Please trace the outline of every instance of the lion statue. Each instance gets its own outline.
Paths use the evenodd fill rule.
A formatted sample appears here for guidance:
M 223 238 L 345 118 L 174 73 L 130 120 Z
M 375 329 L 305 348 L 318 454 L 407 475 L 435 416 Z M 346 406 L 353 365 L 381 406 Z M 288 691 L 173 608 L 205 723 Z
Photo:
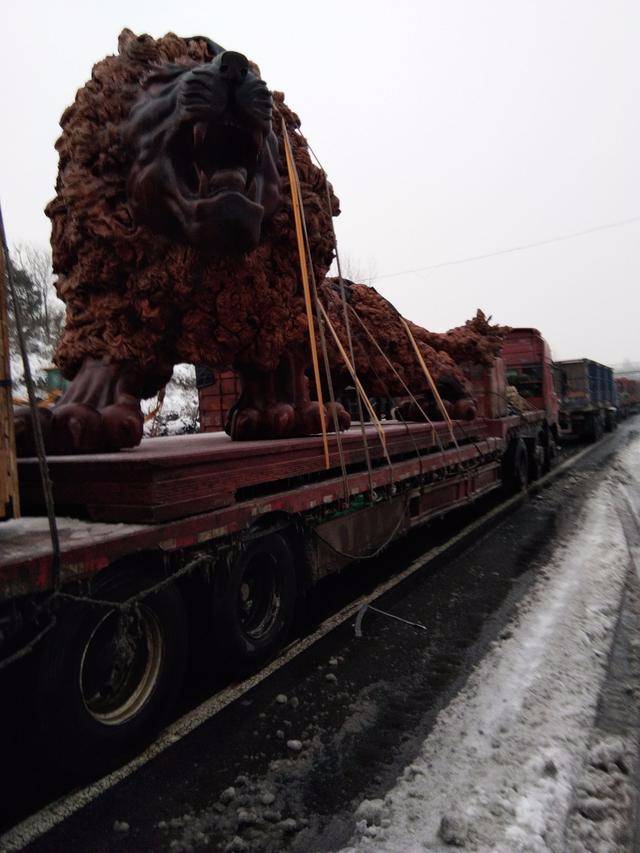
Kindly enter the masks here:
M 332 412 L 320 410 L 309 369 L 309 341 L 283 135 L 289 138 L 300 184 L 312 271 L 320 298 L 340 337 L 345 342 L 344 306 L 337 281 L 325 278 L 336 252 L 332 218 L 339 213 L 339 203 L 323 170 L 313 164 L 296 115 L 285 103 L 283 93 L 270 91 L 253 61 L 202 36 L 182 38 L 171 33 L 158 39 L 124 30 L 118 38 L 118 53 L 95 64 L 91 77 L 62 116 L 56 196 L 45 209 L 52 223 L 53 262 L 58 294 L 66 305 L 66 322 L 54 360 L 72 383 L 54 408 L 38 410 L 48 453 L 73 453 L 112 450 L 138 445 L 144 432 L 140 401 L 153 395 L 169 381 L 175 363 L 186 362 L 239 371 L 242 391 L 227 428 L 233 439 L 273 438 L 318 433 L 325 417 L 340 429 L 349 428 L 349 414 L 336 402 Z M 353 327 L 355 365 L 364 384 L 404 394 L 398 375 L 417 393 L 430 394 L 397 311 L 371 288 L 348 282 L 345 287 L 350 312 L 357 312 L 371 328 L 396 369 L 373 353 L 363 326 Z M 460 338 L 434 335 L 412 325 L 413 334 L 442 394 L 461 416 L 474 417 L 465 374 L 457 362 Z M 482 359 L 499 348 L 497 328 L 480 324 L 466 332 L 466 353 Z M 29 413 L 16 410 L 17 444 L 22 455 L 34 452 Z M 326 341 L 337 390 L 352 381 L 334 342 Z

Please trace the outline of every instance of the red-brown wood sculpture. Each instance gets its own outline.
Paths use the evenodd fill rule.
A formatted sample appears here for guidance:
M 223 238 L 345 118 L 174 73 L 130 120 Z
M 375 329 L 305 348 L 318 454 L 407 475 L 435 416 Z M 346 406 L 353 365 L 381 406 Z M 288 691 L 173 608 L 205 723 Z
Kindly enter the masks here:
M 239 371 L 243 389 L 229 426 L 233 439 L 273 438 L 314 433 L 320 430 L 320 412 L 308 389 L 309 345 L 289 187 L 283 153 L 282 122 L 286 125 L 300 181 L 313 270 L 320 297 L 342 340 L 347 342 L 339 287 L 326 277 L 335 249 L 331 217 L 339 214 L 339 204 L 324 173 L 312 163 L 298 118 L 286 105 L 282 93 L 268 91 L 255 64 L 203 37 L 180 38 L 172 33 L 158 39 L 124 30 L 119 37 L 118 53 L 99 62 L 62 117 L 56 196 L 45 211 L 52 221 L 53 260 L 59 297 L 66 303 L 66 324 L 55 358 L 72 385 L 53 410 L 39 409 L 48 452 L 91 452 L 135 446 L 142 437 L 141 399 L 154 395 L 168 380 L 176 362 L 201 363 Z M 479 316 L 456 332 L 440 336 L 411 325 L 423 356 L 446 400 L 473 417 L 461 361 L 483 362 L 500 348 L 501 331 Z M 347 283 L 348 298 L 414 393 L 425 393 L 426 380 L 396 310 L 371 287 Z M 393 372 L 369 342 L 362 328 L 352 323 L 357 371 L 369 393 L 404 393 Z M 28 412 L 16 410 L 18 445 L 23 456 L 33 450 Z M 329 353 L 337 388 L 352 381 L 330 340 Z M 337 407 L 341 429 L 349 426 L 348 413 Z

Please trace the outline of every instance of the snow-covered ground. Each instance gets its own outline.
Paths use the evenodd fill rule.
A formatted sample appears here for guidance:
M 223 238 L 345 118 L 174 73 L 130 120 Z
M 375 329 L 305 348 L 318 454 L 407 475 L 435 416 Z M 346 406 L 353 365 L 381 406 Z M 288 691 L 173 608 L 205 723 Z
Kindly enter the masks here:
M 31 374 L 37 393 L 41 395 L 46 395 L 46 381 L 47 377 L 46 368 L 52 367 L 52 348 L 42 344 L 32 349 L 28 355 Z M 13 385 L 12 389 L 13 397 L 26 400 L 27 392 L 24 380 L 24 367 L 21 355 L 15 351 L 10 351 L 10 368 Z
M 162 405 L 158 407 L 158 397 L 153 397 L 142 402 L 142 409 L 145 417 L 158 410 L 145 421 L 145 435 L 174 435 L 197 432 L 199 428 L 199 408 L 194 366 L 187 364 L 179 364 L 174 367 L 172 378 L 165 388 L 165 394 Z M 47 397 L 47 368 L 53 366 L 52 357 L 53 349 L 43 344 L 29 352 L 29 365 L 38 398 Z M 10 358 L 11 374 L 13 382 L 13 397 L 17 400 L 26 400 L 27 394 L 24 378 L 24 369 L 22 359 L 19 353 L 11 352 Z
M 197 432 L 199 428 L 199 412 L 198 395 L 195 382 L 195 368 L 189 364 L 179 364 L 174 367 L 172 378 L 166 387 L 164 400 L 156 415 L 145 421 L 145 435 L 174 435 Z M 142 408 L 145 416 L 155 411 L 159 400 L 155 397 L 142 402 Z
M 615 841 L 625 829 L 615 821 L 629 821 L 630 774 L 636 743 L 619 737 L 594 737 L 593 725 L 631 557 L 618 511 L 628 501 L 640 509 L 640 442 L 636 439 L 620 456 L 617 464 L 586 504 L 574 530 L 540 571 L 539 580 L 518 609 L 517 615 L 453 701 L 440 714 L 419 755 L 382 799 L 362 801 L 356 810 L 357 830 L 347 851 L 403 851 L 446 850 L 456 846 L 475 851 L 610 851 L 626 849 Z M 576 801 L 593 820 L 575 821 Z

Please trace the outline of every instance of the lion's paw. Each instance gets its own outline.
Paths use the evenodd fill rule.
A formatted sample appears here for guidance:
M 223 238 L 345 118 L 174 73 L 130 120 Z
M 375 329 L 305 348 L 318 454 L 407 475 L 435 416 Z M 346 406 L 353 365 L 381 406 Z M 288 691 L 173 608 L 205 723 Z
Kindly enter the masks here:
M 105 452 L 138 445 L 142 439 L 144 420 L 139 406 L 119 404 L 112 404 L 100 410 L 84 403 L 68 403 L 49 409 L 37 408 L 43 435 L 45 450 L 48 454 L 71 454 Z M 36 450 L 31 414 L 27 406 L 14 411 L 17 451 L 19 456 L 33 456 Z
M 36 454 L 36 446 L 33 428 L 32 412 L 29 406 L 14 407 L 13 413 L 16 449 L 18 457 L 32 456 Z M 52 414 L 49 408 L 37 407 L 35 411 L 39 421 L 46 449 L 51 445 L 51 422 Z
M 335 432 L 335 418 L 337 418 L 338 430 L 343 431 L 349 429 L 351 422 L 350 416 L 340 403 L 329 403 L 325 406 L 320 406 L 319 402 L 313 401 L 297 409 L 298 421 L 298 433 L 302 435 L 314 435 L 323 431 L 322 416 L 324 419 L 324 425 L 327 432 Z
M 345 431 L 349 429 L 351 425 L 351 416 L 343 406 L 339 402 L 329 403 L 326 405 L 327 415 L 329 422 L 328 428 L 331 430 L 335 430 L 335 419 L 337 419 L 339 431 Z

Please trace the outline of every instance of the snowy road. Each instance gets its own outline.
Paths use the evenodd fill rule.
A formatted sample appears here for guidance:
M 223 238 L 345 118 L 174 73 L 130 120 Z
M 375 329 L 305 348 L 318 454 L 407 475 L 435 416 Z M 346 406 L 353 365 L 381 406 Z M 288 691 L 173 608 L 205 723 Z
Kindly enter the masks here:
M 359 639 L 350 618 L 224 709 L 94 797 L 72 794 L 60 823 L 35 816 L 9 835 L 11 848 L 43 853 L 180 851 L 245 851 L 307 853 L 314 851 L 410 851 L 463 849 L 474 851 L 631 851 L 634 816 L 640 669 L 640 586 L 631 556 L 640 568 L 640 424 L 629 422 L 583 457 L 566 475 L 471 542 L 433 562 L 377 601 L 377 606 L 405 620 L 428 626 L 426 632 L 375 612 L 367 612 Z M 438 531 L 432 528 L 393 547 L 384 557 L 344 575 L 335 588 L 345 590 L 364 571 L 373 585 L 422 556 Z
M 620 608 L 630 557 L 621 517 L 627 495 L 640 504 L 640 441 L 636 440 L 621 455 L 617 464 L 584 507 L 574 531 L 539 572 L 539 581 L 518 608 L 517 615 L 454 701 L 442 711 L 419 756 L 405 769 L 399 782 L 381 799 L 361 802 L 356 811 L 358 837 L 350 850 L 418 851 L 450 849 L 450 845 L 464 845 L 466 849 L 503 851 L 620 850 L 627 835 L 628 813 L 619 808 L 608 815 L 600 793 L 609 796 L 610 772 L 624 781 L 628 777 L 630 744 L 617 737 L 596 745 L 597 759 L 610 766 L 574 810 L 569 834 L 566 830 L 590 745 L 596 709 Z

